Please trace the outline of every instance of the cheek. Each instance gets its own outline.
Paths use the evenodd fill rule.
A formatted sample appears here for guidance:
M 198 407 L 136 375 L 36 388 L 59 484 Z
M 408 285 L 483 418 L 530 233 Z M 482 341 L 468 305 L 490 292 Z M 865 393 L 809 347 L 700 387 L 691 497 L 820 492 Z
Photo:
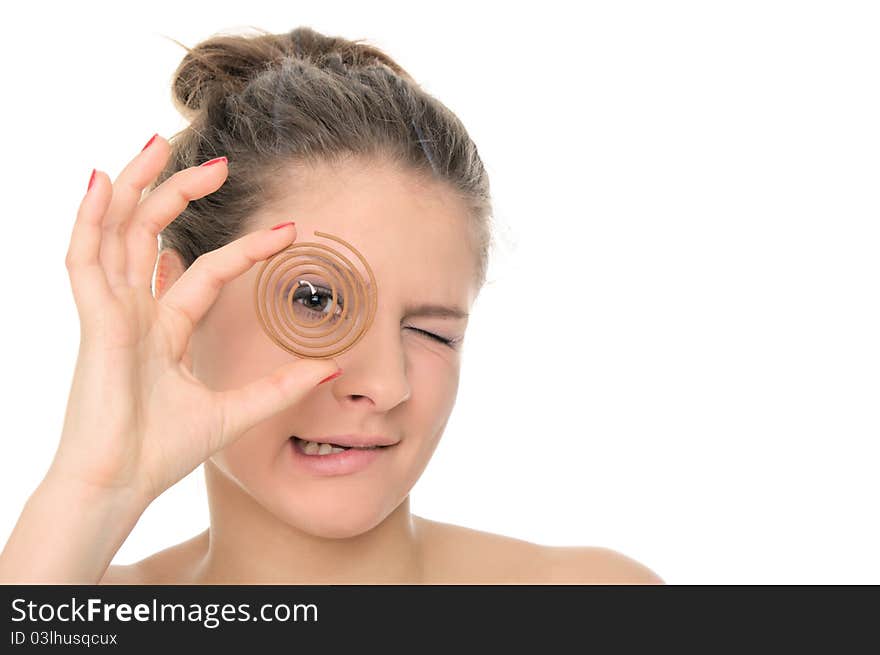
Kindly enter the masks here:
M 411 390 L 411 396 L 408 403 L 411 416 L 424 426 L 419 432 L 423 434 L 426 427 L 430 433 L 430 427 L 444 422 L 451 411 L 456 399 L 460 374 L 460 366 L 457 354 L 452 358 L 445 353 L 421 352 L 413 356 L 408 365 L 408 373 Z
M 407 403 L 407 410 L 404 433 L 409 442 L 397 463 L 400 467 L 397 472 L 406 485 L 414 482 L 421 474 L 439 443 L 455 403 L 459 381 L 459 366 L 445 359 L 441 361 L 436 357 L 431 361 L 425 361 L 411 368 L 409 373 L 412 394 Z
M 267 473 L 272 465 L 273 458 L 277 457 L 280 447 L 275 440 L 260 437 L 256 429 L 250 433 L 246 433 L 222 450 L 214 454 L 211 459 L 220 470 L 246 488 L 250 487 L 256 482 L 267 479 Z

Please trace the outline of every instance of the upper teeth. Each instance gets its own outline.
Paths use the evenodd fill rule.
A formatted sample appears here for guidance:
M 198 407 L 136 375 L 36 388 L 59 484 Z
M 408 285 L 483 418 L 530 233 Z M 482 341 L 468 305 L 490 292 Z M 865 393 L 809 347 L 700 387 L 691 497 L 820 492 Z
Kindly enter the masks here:
M 301 444 L 305 453 L 311 455 L 323 455 L 343 452 L 346 448 L 342 448 L 326 443 L 322 443 L 309 441 L 296 437 L 296 441 Z M 352 448 L 367 449 L 373 449 L 379 447 L 374 445 L 365 447 L 357 446 L 352 446 Z

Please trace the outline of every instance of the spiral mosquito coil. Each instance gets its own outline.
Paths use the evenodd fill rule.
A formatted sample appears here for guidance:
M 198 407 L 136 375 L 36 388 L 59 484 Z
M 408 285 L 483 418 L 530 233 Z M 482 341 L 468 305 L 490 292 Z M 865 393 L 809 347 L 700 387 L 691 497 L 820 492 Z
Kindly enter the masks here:
M 255 306 L 262 328 L 278 346 L 297 356 L 317 359 L 334 357 L 353 347 L 363 336 L 372 324 L 377 304 L 377 284 L 371 268 L 360 252 L 343 239 L 323 232 L 315 231 L 313 236 L 336 242 L 329 244 L 314 242 L 297 242 L 269 258 L 261 267 L 255 285 Z M 329 291 L 330 305 L 316 312 L 300 301 L 316 297 L 316 286 Z M 343 246 L 359 260 L 370 279 L 365 279 L 351 259 L 341 252 L 336 244 Z M 316 282 L 306 280 L 304 276 L 315 276 Z

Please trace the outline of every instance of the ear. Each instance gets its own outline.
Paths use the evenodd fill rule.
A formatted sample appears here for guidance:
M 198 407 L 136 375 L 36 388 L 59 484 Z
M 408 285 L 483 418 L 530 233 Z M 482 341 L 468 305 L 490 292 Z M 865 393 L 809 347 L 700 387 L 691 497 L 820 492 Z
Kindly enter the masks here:
M 186 270 L 181 256 L 174 249 L 166 248 L 159 252 L 155 271 L 154 290 L 153 295 L 157 300 L 161 299 L 164 295 Z M 188 370 L 192 371 L 191 338 L 182 359 Z
M 185 268 L 182 258 L 174 249 L 166 248 L 159 252 L 156 266 L 154 286 L 154 297 L 159 300 L 184 272 Z

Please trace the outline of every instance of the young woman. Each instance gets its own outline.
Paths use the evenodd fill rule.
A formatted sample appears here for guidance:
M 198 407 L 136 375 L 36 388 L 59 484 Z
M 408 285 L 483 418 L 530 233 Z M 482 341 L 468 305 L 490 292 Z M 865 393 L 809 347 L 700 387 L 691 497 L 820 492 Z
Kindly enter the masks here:
M 431 458 L 455 403 L 468 313 L 485 279 L 491 234 L 489 181 L 474 143 L 459 120 L 380 49 L 300 27 L 286 34 L 215 35 L 187 52 L 174 77 L 173 98 L 191 124 L 168 141 L 156 134 L 112 183 L 103 171 L 94 171 L 76 219 L 66 261 L 81 325 L 80 347 L 59 448 L 42 482 L 29 499 L 0 557 L 0 580 L 24 583 L 264 584 L 437 583 L 660 583 L 652 570 L 605 548 L 548 546 L 433 521 L 411 514 L 408 494 Z M 149 502 L 204 462 L 211 527 L 190 539 L 129 566 L 108 566 Z M 328 235 L 354 248 L 344 272 L 367 280 L 362 305 L 340 293 L 318 268 L 303 269 L 291 287 L 259 286 L 264 264 L 301 242 L 317 243 Z M 299 318 L 337 326 L 358 320 L 363 329 L 348 349 L 328 356 L 305 356 L 266 327 L 261 293 L 283 297 Z

